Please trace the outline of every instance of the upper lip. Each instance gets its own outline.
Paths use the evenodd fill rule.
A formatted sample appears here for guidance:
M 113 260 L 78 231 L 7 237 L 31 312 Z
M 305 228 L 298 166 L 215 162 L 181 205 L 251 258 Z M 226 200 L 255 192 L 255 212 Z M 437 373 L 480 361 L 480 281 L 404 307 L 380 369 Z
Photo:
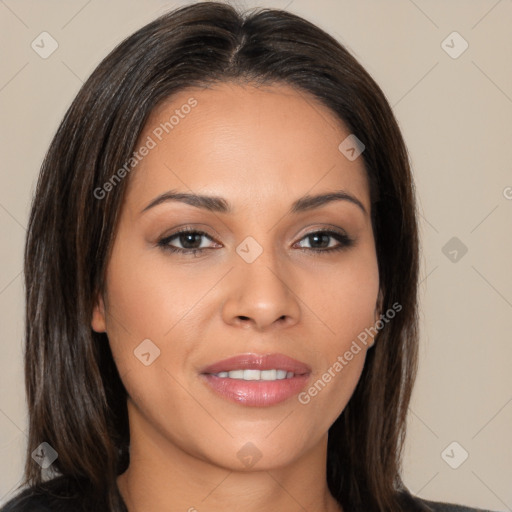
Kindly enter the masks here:
M 283 354 L 268 354 L 262 355 L 251 353 L 247 353 L 234 356 L 217 362 L 202 369 L 200 373 L 207 374 L 214 374 L 222 372 L 228 372 L 233 370 L 246 369 L 256 369 L 261 370 L 280 369 L 292 372 L 297 375 L 308 374 L 311 372 L 311 368 L 306 364 Z

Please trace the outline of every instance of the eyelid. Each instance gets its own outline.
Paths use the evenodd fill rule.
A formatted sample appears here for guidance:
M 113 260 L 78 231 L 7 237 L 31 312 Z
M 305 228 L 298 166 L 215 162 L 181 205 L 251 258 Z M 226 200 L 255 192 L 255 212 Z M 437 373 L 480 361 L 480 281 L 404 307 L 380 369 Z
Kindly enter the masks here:
M 169 230 L 165 230 L 163 235 L 159 235 L 157 238 L 157 241 L 164 239 L 168 239 L 178 235 L 182 233 L 200 233 L 214 240 L 216 238 L 220 238 L 220 236 L 213 228 L 209 227 L 204 227 L 203 229 L 204 224 L 199 224 L 193 223 L 191 224 L 184 224 Z
M 296 235 L 300 236 L 300 240 L 306 236 L 319 232 L 326 232 L 324 231 L 334 232 L 344 236 L 349 237 L 349 235 L 346 230 L 335 225 L 331 224 L 320 224 L 320 226 L 317 224 L 313 224 L 305 227 L 303 235 Z M 315 226 L 312 229 L 311 226 Z
M 217 242 L 214 237 L 204 230 L 195 227 L 189 226 L 186 226 L 179 228 L 171 233 L 171 234 L 160 237 L 157 242 L 158 245 L 164 245 L 161 243 L 167 242 L 177 237 L 182 234 L 192 233 L 193 234 L 197 234 L 210 239 L 213 242 L 220 244 L 220 242 Z
M 317 249 L 313 248 L 299 248 L 302 252 L 321 253 L 330 253 L 347 249 L 353 246 L 355 241 L 344 229 L 331 225 L 325 225 L 321 227 L 318 226 L 310 229 L 300 236 L 293 245 L 293 247 L 309 236 L 321 233 L 327 234 L 328 237 L 337 239 L 338 246 Z M 163 249 L 174 253 L 178 253 L 186 256 L 191 255 L 202 254 L 206 251 L 212 249 L 212 247 L 194 248 L 183 248 L 175 247 L 169 244 L 170 240 L 175 238 L 184 233 L 191 233 L 210 239 L 213 243 L 220 244 L 209 233 L 192 225 L 186 225 L 174 231 L 169 235 L 162 237 L 158 240 L 156 245 Z

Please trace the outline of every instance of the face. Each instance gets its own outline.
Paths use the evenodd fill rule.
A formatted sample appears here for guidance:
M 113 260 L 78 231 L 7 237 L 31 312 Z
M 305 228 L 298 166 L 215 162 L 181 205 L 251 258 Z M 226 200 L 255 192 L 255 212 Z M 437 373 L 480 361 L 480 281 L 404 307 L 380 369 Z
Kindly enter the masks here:
M 310 96 L 283 85 L 260 87 L 224 83 L 208 89 L 192 88 L 182 91 L 153 111 L 138 144 L 140 160 L 132 170 L 106 275 L 106 291 L 98 300 L 92 318 L 93 330 L 107 333 L 116 364 L 129 395 L 128 406 L 132 439 L 143 438 L 162 453 L 184 455 L 230 469 L 251 469 L 246 454 L 258 460 L 257 470 L 288 465 L 320 446 L 325 447 L 328 429 L 346 406 L 361 375 L 368 346 L 354 341 L 378 319 L 379 276 L 371 222 L 369 189 L 362 157 L 348 159 L 337 147 L 351 132 L 327 109 Z M 170 193 L 216 197 L 208 201 L 172 198 Z M 339 192 L 337 200 L 304 201 L 310 197 Z

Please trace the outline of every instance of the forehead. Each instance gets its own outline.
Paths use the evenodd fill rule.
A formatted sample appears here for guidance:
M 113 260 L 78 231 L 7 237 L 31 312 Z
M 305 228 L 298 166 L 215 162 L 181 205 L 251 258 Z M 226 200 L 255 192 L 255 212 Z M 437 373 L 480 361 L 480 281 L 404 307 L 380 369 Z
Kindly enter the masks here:
M 242 204 L 267 198 L 278 199 L 275 192 L 297 196 L 333 189 L 344 189 L 357 195 L 366 208 L 370 209 L 366 172 L 362 156 L 351 162 L 339 149 L 339 144 L 351 134 L 342 121 L 329 109 L 311 95 L 286 85 L 277 84 L 268 86 L 243 85 L 227 82 L 203 88 L 196 87 L 183 90 L 163 102 L 151 113 L 142 132 L 136 149 L 145 145 L 152 147 L 137 165 L 130 178 L 128 196 L 142 206 L 143 201 L 168 189 L 209 192 L 228 197 L 234 193 Z

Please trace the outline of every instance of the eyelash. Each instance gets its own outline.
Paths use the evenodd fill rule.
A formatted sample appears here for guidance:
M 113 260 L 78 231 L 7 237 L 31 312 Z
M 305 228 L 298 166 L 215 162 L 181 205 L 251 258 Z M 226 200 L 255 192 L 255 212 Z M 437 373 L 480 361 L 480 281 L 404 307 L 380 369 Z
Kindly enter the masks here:
M 173 253 L 179 253 L 184 255 L 197 257 L 206 250 L 212 249 L 211 248 L 187 249 L 178 248 L 169 245 L 170 241 L 182 234 L 195 234 L 207 237 L 208 238 L 213 241 L 213 240 L 206 232 L 188 228 L 184 228 L 176 232 L 159 240 L 156 244 L 164 250 Z M 304 252 L 311 251 L 317 253 L 330 253 L 340 251 L 353 246 L 355 241 L 344 233 L 331 230 L 319 230 L 306 234 L 301 240 L 310 237 L 322 234 L 336 239 L 340 244 L 338 246 L 325 249 L 303 248 L 298 249 Z

